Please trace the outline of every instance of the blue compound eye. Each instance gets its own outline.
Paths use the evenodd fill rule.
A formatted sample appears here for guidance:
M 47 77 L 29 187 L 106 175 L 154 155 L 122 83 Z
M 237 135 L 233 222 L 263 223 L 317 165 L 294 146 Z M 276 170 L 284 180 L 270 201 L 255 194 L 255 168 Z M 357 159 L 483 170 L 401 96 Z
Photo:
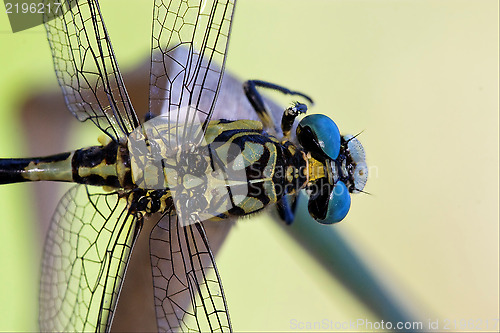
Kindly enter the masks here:
M 339 181 L 331 188 L 327 182 L 320 182 L 316 185 L 319 186 L 317 191 L 311 195 L 308 205 L 308 211 L 313 218 L 320 223 L 325 224 L 331 224 L 339 222 L 345 218 L 350 208 L 351 198 L 348 190 L 345 184 L 341 181 Z
M 335 122 L 328 117 L 320 114 L 308 115 L 299 122 L 296 133 L 298 140 L 304 149 L 311 152 L 316 159 L 319 156 L 323 158 L 327 157 L 334 160 L 338 157 L 341 144 L 341 138 L 339 130 Z

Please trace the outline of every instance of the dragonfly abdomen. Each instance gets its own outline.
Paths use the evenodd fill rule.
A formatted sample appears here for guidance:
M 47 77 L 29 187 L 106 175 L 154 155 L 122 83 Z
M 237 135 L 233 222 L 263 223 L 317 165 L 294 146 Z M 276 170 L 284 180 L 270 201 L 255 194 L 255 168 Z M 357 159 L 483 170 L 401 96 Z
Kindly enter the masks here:
M 76 150 L 72 159 L 73 182 L 90 185 L 107 186 L 114 188 L 128 188 L 132 187 L 132 183 L 126 180 L 131 179 L 130 175 L 129 161 L 128 152 L 126 148 L 113 141 L 104 146 L 97 146 Z
M 132 186 L 130 173 L 128 153 L 116 142 L 112 142 L 104 146 L 95 146 L 55 155 L 33 158 L 5 159 L 0 159 L 0 184 L 4 184 L 31 181 L 50 181 L 73 182 L 83 184 L 99 186 L 106 186 L 116 188 L 127 188 Z
M 69 182 L 73 181 L 71 169 L 71 159 L 74 152 L 69 152 L 45 157 L 31 158 L 0 159 L 0 184 L 5 184 L 31 181 L 50 180 L 65 181 Z

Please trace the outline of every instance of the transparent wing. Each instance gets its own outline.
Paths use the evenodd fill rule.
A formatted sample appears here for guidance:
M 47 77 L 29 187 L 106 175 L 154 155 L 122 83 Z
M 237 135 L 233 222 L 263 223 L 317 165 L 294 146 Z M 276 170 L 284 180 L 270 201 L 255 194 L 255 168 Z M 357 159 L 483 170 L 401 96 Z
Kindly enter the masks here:
M 189 225 L 184 227 L 180 226 L 177 217 L 173 215 L 165 215 L 152 230 L 150 240 L 151 262 L 153 276 L 154 294 L 158 330 L 162 332 L 214 332 L 231 331 L 231 325 L 221 282 L 213 256 L 209 246 L 203 225 L 199 223 Z
M 61 8 L 63 14 L 53 18 L 45 16 L 47 36 L 52 53 L 56 75 L 64 96 L 66 105 L 76 118 L 81 121 L 90 120 L 105 133 L 115 140 L 128 135 L 139 123 L 128 96 L 116 61 L 108 34 L 102 18 L 97 0 L 78 1 L 66 0 Z M 55 0 L 43 0 L 52 2 Z
M 219 92 L 215 106 L 212 113 L 211 119 L 225 119 L 232 120 L 243 119 L 258 120 L 260 119 L 245 95 L 243 89 L 243 83 L 229 72 L 225 71 L 220 85 Z M 178 59 L 187 59 L 190 50 L 186 46 L 182 46 L 175 49 L 173 57 L 165 58 L 166 71 L 172 74 L 179 65 L 173 60 Z M 285 108 L 276 104 L 269 99 L 264 97 L 265 103 L 275 123 L 280 130 L 281 119 Z M 214 73 L 220 73 L 221 69 L 216 63 L 210 66 L 214 70 L 209 72 L 204 82 L 204 87 L 209 89 L 216 90 L 219 83 L 219 76 Z M 133 98 L 143 93 L 137 84 L 135 89 L 131 89 L 131 94 Z M 180 87 L 172 87 L 171 94 L 178 97 L 182 92 Z
M 81 184 L 71 188 L 61 200 L 54 215 L 46 240 L 42 265 L 39 323 L 41 331 L 108 331 L 110 326 L 131 250 L 141 227 L 136 218 L 128 214 L 123 200 L 119 200 L 118 193 L 100 193 L 93 188 Z
M 168 116 L 168 122 L 173 128 L 178 124 L 185 125 L 184 131 L 176 134 L 176 145 L 186 142 L 185 138 L 191 135 L 191 126 L 201 126 L 205 130 L 213 112 L 221 82 L 223 73 L 234 5 L 235 0 L 155 0 L 155 4 L 153 16 L 152 49 L 150 88 L 150 111 L 156 115 L 162 114 Z M 177 52 L 179 48 L 185 48 L 188 52 Z
M 261 121 L 260 119 L 245 95 L 243 89 L 243 83 L 226 71 L 223 78 L 217 103 L 213 113 L 212 119 L 222 119 L 233 120 L 244 119 Z M 277 104 L 264 96 L 263 99 L 276 128 L 276 136 L 281 138 L 282 134 L 280 124 L 285 108 Z

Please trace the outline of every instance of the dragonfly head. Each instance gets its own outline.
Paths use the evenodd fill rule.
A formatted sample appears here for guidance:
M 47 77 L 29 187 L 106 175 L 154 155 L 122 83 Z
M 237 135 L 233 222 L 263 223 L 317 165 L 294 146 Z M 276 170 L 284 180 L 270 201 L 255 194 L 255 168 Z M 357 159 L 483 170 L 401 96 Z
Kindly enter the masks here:
M 330 224 L 342 221 L 349 211 L 351 201 L 350 194 L 361 192 L 366 184 L 368 173 L 363 146 L 355 136 L 349 135 L 341 136 L 338 128 L 334 121 L 324 115 L 316 114 L 304 117 L 297 127 L 297 138 L 302 147 L 309 153 L 308 168 L 309 181 L 306 190 L 309 194 L 308 210 L 311 216 L 322 224 Z

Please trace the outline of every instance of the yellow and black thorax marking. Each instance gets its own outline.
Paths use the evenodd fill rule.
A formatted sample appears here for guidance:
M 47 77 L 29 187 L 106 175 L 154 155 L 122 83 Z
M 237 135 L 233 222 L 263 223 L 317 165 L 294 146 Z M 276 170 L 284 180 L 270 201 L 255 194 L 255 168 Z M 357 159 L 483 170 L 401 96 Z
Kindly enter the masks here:
M 141 142 L 149 142 L 147 146 L 137 147 L 129 142 L 131 178 L 136 187 L 153 190 L 169 189 L 164 195 L 173 197 L 177 209 L 179 205 L 193 205 L 190 210 L 206 212 L 202 219 L 209 217 L 224 218 L 230 215 L 241 216 L 259 211 L 270 204 L 277 203 L 286 193 L 292 193 L 305 186 L 307 179 L 306 160 L 305 154 L 288 141 L 283 142 L 263 131 L 261 122 L 246 120 L 229 121 L 225 120 L 216 120 L 209 123 L 202 143 L 195 146 L 186 145 L 179 149 L 168 145 L 171 141 L 168 136 L 182 131 L 156 125 L 154 129 L 155 135 L 146 137 L 143 130 L 133 140 Z M 155 207 L 166 207 L 162 204 Z M 169 201 L 164 198 L 163 202 Z

